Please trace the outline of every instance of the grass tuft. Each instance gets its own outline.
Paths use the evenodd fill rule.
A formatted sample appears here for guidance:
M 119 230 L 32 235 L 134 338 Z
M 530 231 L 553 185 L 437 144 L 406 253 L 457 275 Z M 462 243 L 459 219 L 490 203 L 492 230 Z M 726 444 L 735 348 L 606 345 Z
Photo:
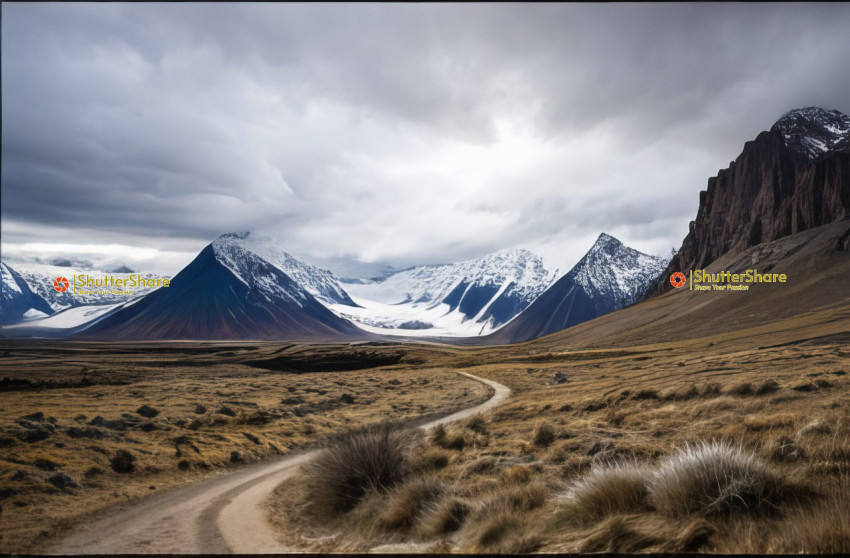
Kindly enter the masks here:
M 582 523 L 591 520 L 598 520 L 611 514 L 637 512 L 648 509 L 648 481 L 652 473 L 646 466 L 633 462 L 622 462 L 611 465 L 593 467 L 589 473 L 571 485 L 566 495 L 566 504 L 559 514 L 560 518 L 571 522 Z
M 408 436 L 396 426 L 387 422 L 361 430 L 347 432 L 304 467 L 305 486 L 311 506 L 314 510 L 333 515 L 337 515 L 352 509 L 370 492 L 389 490 L 398 484 L 408 475 L 410 468 L 407 457 L 410 440 Z
M 777 495 L 780 484 L 780 478 L 755 456 L 725 442 L 712 442 L 685 446 L 661 462 L 649 482 L 649 499 L 658 511 L 668 516 L 677 517 L 696 515 L 708 517 L 726 515 L 741 511 L 754 512 L 765 510 L 765 504 Z

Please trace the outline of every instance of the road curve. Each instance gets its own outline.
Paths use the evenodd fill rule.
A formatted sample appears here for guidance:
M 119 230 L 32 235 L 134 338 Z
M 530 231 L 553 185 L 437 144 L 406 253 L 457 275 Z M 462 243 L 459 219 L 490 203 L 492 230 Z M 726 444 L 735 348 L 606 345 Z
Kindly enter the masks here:
M 287 552 L 277 538 L 275 530 L 266 520 L 266 500 L 277 485 L 295 473 L 299 467 L 317 454 L 319 449 L 293 454 L 251 465 L 207 479 L 197 484 L 161 493 L 139 502 L 116 507 L 110 515 L 81 527 L 46 550 L 47 554 L 183 553 L 237 553 L 246 554 Z M 461 372 L 465 376 L 494 388 L 495 394 L 484 403 L 452 414 L 421 426 L 424 431 L 441 424 L 456 421 L 493 408 L 509 397 L 510 389 L 499 383 Z

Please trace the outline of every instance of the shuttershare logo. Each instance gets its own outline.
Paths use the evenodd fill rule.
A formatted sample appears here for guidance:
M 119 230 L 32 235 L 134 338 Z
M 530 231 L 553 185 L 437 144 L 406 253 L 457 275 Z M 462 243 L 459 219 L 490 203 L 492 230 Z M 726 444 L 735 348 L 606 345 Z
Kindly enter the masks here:
M 670 280 L 671 285 L 676 288 L 682 288 L 686 283 L 686 276 L 681 272 L 676 272 L 671 275 Z
M 69 280 L 64 277 L 59 277 L 53 281 L 53 285 L 56 291 L 61 292 L 65 292 L 69 287 Z
M 726 270 L 715 272 L 709 272 L 702 269 L 689 271 L 689 279 L 683 272 L 674 272 L 669 279 L 672 286 L 676 288 L 683 288 L 687 282 L 690 290 L 697 291 L 749 291 L 751 284 L 785 284 L 788 280 L 788 276 L 783 273 L 761 273 L 757 270 L 749 269 L 742 272 L 733 272 Z
M 78 295 L 132 295 L 133 291 L 128 288 L 153 288 L 170 286 L 170 279 L 145 277 L 139 274 L 132 274 L 128 276 L 118 277 L 111 275 L 107 275 L 99 277 L 94 277 L 87 274 L 72 275 L 72 282 L 64 277 L 59 277 L 52 283 L 57 292 L 65 292 L 71 289 L 73 294 Z

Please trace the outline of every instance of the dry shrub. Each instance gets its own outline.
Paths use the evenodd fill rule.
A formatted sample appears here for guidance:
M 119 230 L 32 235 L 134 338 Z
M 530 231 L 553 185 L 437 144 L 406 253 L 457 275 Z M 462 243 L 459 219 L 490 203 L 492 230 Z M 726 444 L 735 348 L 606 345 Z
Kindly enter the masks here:
M 443 469 L 449 465 L 450 454 L 440 449 L 434 448 L 427 448 L 414 456 L 411 467 L 416 471 L 421 472 L 429 472 Z
M 119 449 L 110 460 L 110 465 L 115 472 L 122 473 L 129 473 L 135 471 L 135 463 L 136 459 L 135 456 L 128 451 L 123 449 Z
M 419 517 L 432 504 L 440 499 L 446 490 L 442 482 L 433 477 L 420 477 L 411 480 L 397 487 L 390 493 L 385 505 L 384 511 L 378 516 L 378 525 L 385 529 L 400 531 L 406 531 L 411 529 Z
M 611 465 L 593 467 L 589 473 L 573 483 L 566 494 L 565 505 L 559 515 L 563 519 L 579 522 L 590 520 L 597 520 L 612 514 L 637 512 L 647 509 L 648 489 L 647 485 L 651 472 L 646 466 L 633 462 L 622 462 Z
M 369 492 L 389 490 L 402 481 L 409 474 L 408 452 L 411 441 L 409 436 L 395 425 L 384 423 L 361 430 L 348 432 L 304 466 L 304 484 L 308 500 L 315 511 L 336 515 L 352 509 Z
M 468 429 L 476 433 L 481 434 L 486 434 L 487 430 L 487 423 L 483 416 L 476 414 L 465 421 L 464 426 Z
M 726 394 L 730 395 L 741 396 L 748 396 L 754 394 L 755 390 L 753 386 L 750 382 L 744 382 L 733 386 L 726 391 Z
M 471 509 L 470 504 L 465 500 L 455 497 L 448 497 L 431 504 L 425 511 L 419 524 L 419 530 L 421 534 L 427 537 L 443 535 L 457 531 L 463 524 Z
M 753 512 L 767 509 L 764 505 L 777 496 L 781 485 L 779 477 L 755 456 L 725 442 L 704 443 L 687 445 L 662 461 L 649 482 L 649 499 L 656 509 L 666 515 L 676 517 L 692 515 L 711 516 L 726 515 L 739 511 Z
M 548 447 L 557 437 L 555 430 L 549 423 L 542 423 L 536 428 L 533 440 L 533 444 L 538 447 Z
M 754 391 L 755 395 L 765 395 L 774 393 L 779 390 L 779 385 L 776 381 L 772 379 L 768 379 L 758 386 Z
M 659 395 L 659 399 L 666 401 L 674 400 L 679 401 L 716 396 L 721 394 L 721 386 L 715 382 L 710 382 L 701 385 L 691 384 L 687 386 L 681 386 L 677 388 L 669 389 Z
M 644 389 L 632 395 L 632 399 L 637 400 L 645 400 L 658 399 L 659 395 L 657 391 L 653 389 Z
M 461 451 L 467 444 L 467 440 L 463 433 L 455 430 L 448 431 L 443 425 L 439 425 L 431 431 L 431 437 L 430 439 L 433 444 L 444 449 Z

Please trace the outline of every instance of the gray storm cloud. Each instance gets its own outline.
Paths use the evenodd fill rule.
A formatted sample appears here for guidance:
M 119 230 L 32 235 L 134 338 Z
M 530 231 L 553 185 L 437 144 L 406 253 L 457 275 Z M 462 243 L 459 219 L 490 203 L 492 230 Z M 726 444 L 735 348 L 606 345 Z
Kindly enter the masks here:
M 850 113 L 850 7 L 843 4 L 685 4 L 679 5 L 443 4 L 69 4 L 7 3 L 2 5 L 2 226 L 4 254 L 33 255 L 60 237 L 70 252 L 108 240 L 117 250 L 161 249 L 176 268 L 218 233 L 236 230 L 262 230 L 277 237 L 286 249 L 307 256 L 407 264 L 457 260 L 516 245 L 544 245 L 575 261 L 599 232 L 610 232 L 636 248 L 664 255 L 683 238 L 707 178 L 734 158 L 746 142 L 789 109 L 816 104 Z

